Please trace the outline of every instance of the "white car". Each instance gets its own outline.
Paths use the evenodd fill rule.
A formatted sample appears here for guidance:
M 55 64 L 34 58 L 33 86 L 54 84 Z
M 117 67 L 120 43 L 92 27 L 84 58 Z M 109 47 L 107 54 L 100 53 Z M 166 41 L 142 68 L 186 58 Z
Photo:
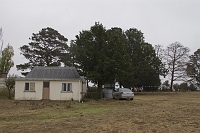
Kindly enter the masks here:
M 113 99 L 128 99 L 133 100 L 134 98 L 134 92 L 133 92 L 128 88 L 118 88 L 114 90 L 113 91 Z

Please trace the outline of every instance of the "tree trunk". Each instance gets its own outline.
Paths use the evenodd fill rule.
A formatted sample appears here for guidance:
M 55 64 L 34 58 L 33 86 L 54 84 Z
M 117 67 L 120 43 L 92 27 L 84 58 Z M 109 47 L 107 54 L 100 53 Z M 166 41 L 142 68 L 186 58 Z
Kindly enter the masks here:
M 172 68 L 172 73 L 170 87 L 170 91 L 172 91 L 174 78 L 175 65 L 175 61 L 176 57 L 175 58 L 176 52 L 176 51 L 175 49 L 174 56 L 172 64 L 173 65 Z
M 98 85 L 97 92 L 100 93 L 100 97 L 102 98 L 103 97 L 102 90 L 102 83 L 100 82 L 98 82 Z
M 11 99 L 11 91 L 12 90 L 8 89 L 8 98 Z

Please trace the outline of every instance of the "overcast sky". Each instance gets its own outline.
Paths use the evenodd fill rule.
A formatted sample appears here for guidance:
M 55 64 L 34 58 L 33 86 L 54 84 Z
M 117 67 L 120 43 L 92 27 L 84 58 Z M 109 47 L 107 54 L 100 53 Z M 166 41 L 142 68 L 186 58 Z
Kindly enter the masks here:
M 70 40 L 68 41 L 75 39 L 75 35 L 79 34 L 79 31 L 87 30 L 97 22 L 102 23 L 106 29 L 113 27 L 119 27 L 125 30 L 132 28 L 136 28 L 144 33 L 145 41 L 152 44 L 153 46 L 159 44 L 166 46 L 177 41 L 183 45 L 190 48 L 191 54 L 199 48 L 200 48 L 200 0 L 0 0 L 0 26 L 3 30 L 4 48 L 8 43 L 14 47 L 15 53 L 14 58 L 15 65 L 21 64 L 27 62 L 20 54 L 19 47 L 29 43 L 29 37 L 31 37 L 33 33 L 38 33 L 43 28 L 50 27 L 56 30 Z M 20 74 L 14 66 L 9 73 Z

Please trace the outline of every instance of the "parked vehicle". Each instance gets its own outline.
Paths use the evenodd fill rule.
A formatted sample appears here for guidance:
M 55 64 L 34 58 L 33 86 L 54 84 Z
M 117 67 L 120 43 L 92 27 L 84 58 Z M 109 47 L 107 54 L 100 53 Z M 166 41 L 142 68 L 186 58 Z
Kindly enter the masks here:
M 134 92 L 133 92 L 128 88 L 118 88 L 114 90 L 113 91 L 113 99 L 128 99 L 133 100 L 134 98 Z

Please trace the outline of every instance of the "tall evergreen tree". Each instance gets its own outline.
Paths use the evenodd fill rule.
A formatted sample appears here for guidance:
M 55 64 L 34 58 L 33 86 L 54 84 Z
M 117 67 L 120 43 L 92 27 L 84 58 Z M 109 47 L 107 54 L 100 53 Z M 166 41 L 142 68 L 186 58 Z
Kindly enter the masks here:
M 131 69 L 131 63 L 130 56 L 127 51 L 126 37 L 122 29 L 120 28 L 112 28 L 108 30 L 107 31 L 107 41 L 105 49 L 105 57 L 107 63 L 109 63 L 105 65 L 105 68 L 108 68 L 104 71 L 108 73 L 107 76 L 111 78 L 110 79 L 109 81 L 111 82 L 115 80 L 122 84 L 125 80 L 125 79 L 129 77 L 130 79 L 130 74 L 129 70 Z
M 20 64 L 21 65 L 16 65 L 17 69 L 23 71 L 32 69 L 35 66 L 60 66 L 62 62 L 62 58 L 63 56 L 67 56 L 68 45 L 67 44 L 68 39 L 66 38 L 57 31 L 51 28 L 48 27 L 43 29 L 37 33 L 33 33 L 33 37 L 29 38 L 31 41 L 28 45 L 24 45 L 20 47 L 21 54 L 29 61 L 28 63 Z M 23 75 L 25 75 L 28 73 L 26 72 L 22 72 Z
M 81 32 L 77 35 L 75 40 L 71 42 L 70 52 L 73 58 L 73 62 L 72 64 L 76 66 L 81 73 L 94 83 L 98 84 L 99 91 L 104 83 L 110 83 L 115 81 L 115 80 L 120 82 L 122 86 L 129 87 L 140 87 L 144 85 L 149 86 L 158 85 L 160 84 L 159 73 L 161 61 L 156 56 L 155 51 L 152 46 L 144 41 L 144 37 L 142 32 L 132 28 L 124 32 L 121 28 L 117 28 L 117 27 L 106 30 L 101 23 L 94 23 L 96 24 L 89 29 L 91 30 L 85 30 Z
M 91 30 L 85 30 L 79 33 L 81 34 L 77 35 L 76 34 L 76 39 L 74 41 L 73 49 L 75 56 L 76 63 L 78 64 L 77 66 L 81 73 L 94 83 L 98 84 L 99 91 L 105 81 L 105 78 L 103 74 L 104 72 L 104 48 L 103 48 L 106 43 L 106 30 L 103 26 L 103 25 L 99 23 L 94 23 L 96 24 L 89 29 Z
M 160 67 L 161 63 L 160 59 L 156 56 L 155 51 L 151 44 L 145 42 L 144 37 L 142 32 L 134 28 L 132 28 L 126 31 L 125 32 L 127 41 L 128 49 L 129 50 L 127 50 L 130 56 L 132 65 L 130 78 L 126 80 L 129 85 L 129 86 L 134 87 L 148 86 L 152 86 L 156 85 L 156 86 L 160 85 L 160 80 L 159 76 L 160 72 Z

